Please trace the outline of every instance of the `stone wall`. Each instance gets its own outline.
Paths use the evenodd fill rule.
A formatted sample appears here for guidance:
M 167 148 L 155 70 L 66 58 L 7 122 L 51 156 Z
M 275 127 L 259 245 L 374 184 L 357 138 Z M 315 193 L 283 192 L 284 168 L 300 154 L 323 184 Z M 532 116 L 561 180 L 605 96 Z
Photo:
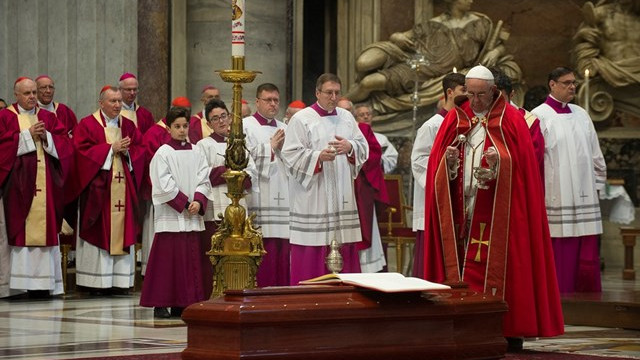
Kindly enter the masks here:
M 231 6 L 229 0 L 187 0 L 187 74 L 188 96 L 192 103 L 194 111 L 201 110 L 200 91 L 204 85 L 212 84 L 221 89 L 221 96 L 230 109 L 232 94 L 232 85 L 222 82 L 215 70 L 231 69 Z M 245 23 L 246 41 L 246 70 L 262 71 L 253 83 L 243 86 L 243 97 L 249 101 L 252 108 L 255 112 L 255 90 L 260 83 L 273 82 L 280 90 L 282 99 L 280 117 L 285 113 L 284 92 L 287 87 L 288 46 L 287 41 L 287 1 L 246 1 Z
M 55 100 L 69 105 L 80 118 L 92 113 L 97 108 L 98 92 L 106 84 L 117 84 L 119 76 L 126 71 L 136 73 L 138 68 L 137 58 L 138 54 L 137 30 L 138 26 L 137 1 L 127 0 L 94 1 L 74 0 L 57 1 L 37 0 L 10 1 L 0 1 L 0 42 L 2 46 L 0 53 L 0 96 L 10 103 L 14 103 L 13 87 L 14 81 L 20 76 L 36 77 L 41 74 L 47 74 L 54 79 L 56 87 Z

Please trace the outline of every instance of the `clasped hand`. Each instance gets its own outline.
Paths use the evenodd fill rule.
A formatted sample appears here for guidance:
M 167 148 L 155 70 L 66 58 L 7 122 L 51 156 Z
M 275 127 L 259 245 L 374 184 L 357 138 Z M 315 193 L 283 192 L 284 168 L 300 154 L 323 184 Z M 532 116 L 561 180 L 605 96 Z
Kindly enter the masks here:
M 337 140 L 330 141 L 327 148 L 323 149 L 320 154 L 319 159 L 321 161 L 333 161 L 337 155 L 348 154 L 352 151 L 352 146 L 350 142 L 346 139 L 340 136 L 336 135 L 335 138 Z
M 43 140 L 46 140 L 46 131 L 44 122 L 40 121 L 38 121 L 32 125 L 29 129 L 30 134 L 34 140 L 38 137 Z
M 112 144 L 112 148 L 114 153 L 123 153 L 127 152 L 131 144 L 131 140 L 128 136 Z

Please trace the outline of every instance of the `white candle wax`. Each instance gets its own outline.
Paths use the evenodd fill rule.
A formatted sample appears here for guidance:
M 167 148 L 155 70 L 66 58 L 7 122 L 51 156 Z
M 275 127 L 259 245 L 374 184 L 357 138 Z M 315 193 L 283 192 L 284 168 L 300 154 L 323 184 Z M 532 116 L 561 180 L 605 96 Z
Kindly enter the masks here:
M 244 51 L 245 41 L 245 0 L 232 0 L 232 56 L 244 57 L 245 53 Z
M 590 109 L 589 103 L 590 99 L 589 98 L 589 76 L 590 72 L 589 69 L 586 69 L 584 74 L 585 76 L 585 109 L 588 114 L 589 112 L 589 107 Z

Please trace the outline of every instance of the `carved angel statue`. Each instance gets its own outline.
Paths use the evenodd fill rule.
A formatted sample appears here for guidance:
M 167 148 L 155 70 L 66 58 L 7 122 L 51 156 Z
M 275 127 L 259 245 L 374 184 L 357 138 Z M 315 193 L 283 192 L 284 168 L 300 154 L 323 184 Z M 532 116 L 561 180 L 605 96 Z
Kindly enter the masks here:
M 415 25 L 411 30 L 392 34 L 389 40 L 374 43 L 365 48 L 356 61 L 359 82 L 345 95 L 353 101 L 358 102 L 369 99 L 379 114 L 399 112 L 412 109 L 413 103 L 411 96 L 414 90 L 414 79 L 418 76 L 420 85 L 419 94 L 420 106 L 435 104 L 441 95 L 441 82 L 443 77 L 455 68 L 460 72 L 465 73 L 472 67 L 479 64 L 489 67 L 496 66 L 500 68 L 517 84 L 521 79 L 521 69 L 513 60 L 512 56 L 507 54 L 503 43 L 510 36 L 502 27 L 502 20 L 495 24 L 486 15 L 470 11 L 472 0 L 445 0 L 448 8 L 446 12 L 425 22 Z M 417 53 L 424 55 L 427 65 L 421 66 L 418 75 L 407 62 Z

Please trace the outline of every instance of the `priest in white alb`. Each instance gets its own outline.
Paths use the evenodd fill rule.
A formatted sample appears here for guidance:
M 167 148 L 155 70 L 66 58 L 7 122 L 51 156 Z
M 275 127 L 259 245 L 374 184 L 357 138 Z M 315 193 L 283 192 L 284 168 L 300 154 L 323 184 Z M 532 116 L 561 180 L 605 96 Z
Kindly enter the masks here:
M 247 146 L 258 170 L 257 176 L 254 180 L 259 187 L 259 194 L 253 194 L 248 198 L 249 208 L 249 214 L 255 212 L 257 216 L 255 223 L 260 226 L 262 230 L 264 247 L 267 253 L 263 258 L 257 274 L 258 286 L 278 286 L 289 285 L 290 279 L 289 207 L 290 202 L 288 186 L 289 180 L 282 160 L 281 151 L 285 138 L 285 132 L 287 125 L 276 119 L 280 98 L 279 90 L 274 84 L 265 83 L 258 86 L 256 93 L 256 113 L 243 119 L 243 125 L 246 136 Z
M 545 144 L 544 159 L 545 189 L 545 201 L 556 264 L 558 283 L 561 293 L 582 292 L 601 292 L 600 260 L 598 240 L 598 235 L 602 233 L 602 225 L 598 191 L 604 189 L 606 180 L 606 166 L 594 126 L 587 112 L 579 106 L 569 103 L 574 99 L 576 90 L 576 77 L 571 69 L 560 67 L 553 70 L 549 76 L 550 94 L 544 103 L 531 111 L 538 117 Z
M 356 244 L 361 241 L 361 232 L 354 191 L 354 180 L 369 155 L 368 145 L 351 113 L 336 106 L 341 93 L 341 82 L 337 75 L 326 73 L 318 78 L 316 85 L 316 103 L 296 113 L 289 122 L 283 148 L 281 153 L 290 176 L 289 187 L 290 199 L 291 284 L 327 273 L 325 258 L 328 252 L 328 245 L 334 239 L 342 245 L 340 251 L 344 261 L 343 272 L 360 272 L 359 256 Z

